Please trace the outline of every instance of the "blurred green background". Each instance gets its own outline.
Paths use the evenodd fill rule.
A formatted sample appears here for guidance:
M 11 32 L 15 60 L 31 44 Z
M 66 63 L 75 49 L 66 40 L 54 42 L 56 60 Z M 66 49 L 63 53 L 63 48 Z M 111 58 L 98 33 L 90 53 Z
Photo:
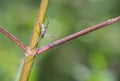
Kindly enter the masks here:
M 57 47 L 51 50 L 46 52 L 37 58 L 34 65 L 33 66 L 32 72 L 29 81 L 120 81 L 120 43 L 119 45 L 120 37 L 120 22 L 119 22 L 105 28 L 98 30 L 78 38 Z M 51 0 L 49 6 L 45 22 L 46 26 L 49 20 L 49 22 L 47 32 L 44 39 L 42 41 L 41 46 L 45 45 L 51 42 L 79 31 L 90 26 L 92 26 L 96 24 L 106 20 L 120 15 L 120 0 Z M 24 43 L 28 46 L 32 31 L 36 18 L 40 2 L 40 0 L 0 0 L 0 26 L 2 26 L 14 35 Z M 20 74 L 23 62 L 24 56 L 24 54 L 20 48 L 10 40 L 2 34 L 0 32 L 0 81 L 18 81 L 19 74 Z

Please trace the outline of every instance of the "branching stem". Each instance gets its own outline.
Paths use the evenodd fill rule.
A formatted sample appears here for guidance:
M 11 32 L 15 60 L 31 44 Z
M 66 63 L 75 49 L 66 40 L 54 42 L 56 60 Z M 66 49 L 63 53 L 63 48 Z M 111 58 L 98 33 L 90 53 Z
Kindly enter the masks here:
M 81 36 L 96 30 L 107 26 L 113 23 L 120 21 L 120 16 L 117 17 L 112 19 L 110 19 L 94 26 L 92 26 L 81 31 L 76 33 L 69 36 L 56 41 L 49 44 L 43 47 L 38 49 L 37 54 L 38 55 L 45 51 L 46 51 L 54 47 L 62 44 L 69 41 Z
M 41 4 L 39 10 L 39 11 L 36 22 L 34 28 L 30 42 L 29 48 L 28 48 L 19 40 L 14 36 L 0 26 L 0 32 L 7 36 L 9 38 L 19 46 L 20 46 L 25 53 L 26 55 L 24 62 L 24 63 L 20 79 L 20 81 L 28 81 L 30 75 L 31 69 L 35 59 L 35 57 L 48 50 L 49 50 L 54 47 L 62 44 L 69 41 L 81 36 L 85 35 L 86 34 L 96 30 L 107 26 L 113 23 L 120 21 L 120 16 L 116 17 L 117 18 L 110 19 L 94 26 L 92 26 L 76 33 L 69 36 L 56 41 L 44 46 L 40 48 L 36 47 L 38 46 L 39 39 L 42 35 L 41 34 L 41 27 L 44 22 L 45 17 L 48 5 L 50 0 L 41 0 Z

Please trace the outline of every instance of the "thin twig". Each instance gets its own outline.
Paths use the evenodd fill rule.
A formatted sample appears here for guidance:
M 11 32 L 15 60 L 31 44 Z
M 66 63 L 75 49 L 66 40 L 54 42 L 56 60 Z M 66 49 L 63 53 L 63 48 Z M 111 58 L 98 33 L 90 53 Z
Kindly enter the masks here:
M 0 32 L 2 33 L 9 38 L 19 46 L 21 47 L 24 52 L 27 52 L 27 47 L 19 40 L 14 36 L 11 34 L 6 30 L 2 27 L 0 25 Z
M 120 16 L 117 17 L 112 19 L 110 19 L 94 26 L 92 26 L 88 28 L 76 33 L 69 36 L 56 41 L 49 44 L 43 47 L 38 49 L 37 55 L 41 54 L 41 53 L 50 49 L 54 47 L 62 44 L 66 42 L 74 39 L 78 37 L 86 34 L 96 30 L 107 26 L 113 23 L 120 21 Z

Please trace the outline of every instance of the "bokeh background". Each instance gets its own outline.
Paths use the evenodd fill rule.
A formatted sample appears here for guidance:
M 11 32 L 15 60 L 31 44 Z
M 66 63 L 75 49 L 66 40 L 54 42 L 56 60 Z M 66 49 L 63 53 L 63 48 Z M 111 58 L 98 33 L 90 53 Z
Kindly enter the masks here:
M 73 40 L 69 42 L 59 46 L 51 50 L 44 53 L 38 57 L 37 58 L 34 65 L 33 66 L 32 72 L 29 81 L 120 81 L 120 26 L 120 22 L 119 22 L 104 28 L 103 28 Z M 44 39 L 42 39 L 42 43 L 38 46 L 42 46 L 47 44 L 51 42 L 79 31 L 90 26 L 92 26 L 96 24 L 106 20 L 120 15 L 120 0 L 51 0 L 49 6 L 45 22 L 45 25 L 48 26 L 47 32 Z M 40 2 L 40 0 L 0 0 L 0 26 L 2 26 L 14 35 L 24 43 L 28 46 L 29 45 L 29 41 L 31 37 L 32 29 L 33 29 Z M 18 81 L 22 66 L 24 57 L 24 54 L 20 48 L 10 40 L 2 34 L 0 32 L 0 81 Z

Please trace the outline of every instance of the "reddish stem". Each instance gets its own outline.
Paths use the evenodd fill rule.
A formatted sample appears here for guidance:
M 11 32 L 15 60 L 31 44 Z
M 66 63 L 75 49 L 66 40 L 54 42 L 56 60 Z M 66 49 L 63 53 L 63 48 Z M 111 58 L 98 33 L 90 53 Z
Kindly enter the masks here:
M 24 52 L 27 52 L 27 47 L 19 40 L 14 36 L 11 34 L 6 30 L 0 26 L 0 32 L 7 36 L 9 38 L 13 41 L 19 46 L 21 47 Z
M 38 49 L 37 54 L 38 55 L 45 51 L 46 51 L 54 47 L 62 44 L 66 42 L 74 39 L 78 37 L 86 34 L 96 30 L 104 27 L 109 25 L 118 21 L 120 21 L 120 16 L 117 17 L 112 19 L 110 19 L 94 26 L 88 28 L 76 33 L 69 36 L 56 41 L 49 44 L 43 47 Z

